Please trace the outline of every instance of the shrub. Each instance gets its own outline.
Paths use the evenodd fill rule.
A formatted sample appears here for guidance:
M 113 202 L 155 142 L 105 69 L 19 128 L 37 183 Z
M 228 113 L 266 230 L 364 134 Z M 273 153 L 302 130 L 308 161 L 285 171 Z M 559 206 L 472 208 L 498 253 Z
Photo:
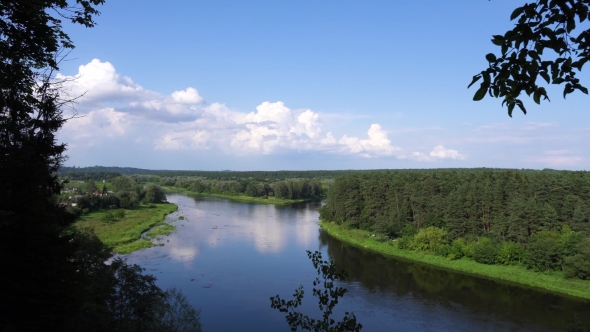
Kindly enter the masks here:
M 450 251 L 448 255 L 448 259 L 454 260 L 459 259 L 465 256 L 463 249 L 467 244 L 466 243 L 464 239 L 460 238 L 458 238 L 453 241 L 450 247 Z
M 125 211 L 123 209 L 119 209 L 115 211 L 114 211 L 113 215 L 115 216 L 113 217 L 120 218 L 124 218 L 125 216 Z
M 409 236 L 403 236 L 397 239 L 397 247 L 400 249 L 410 249 L 413 241 L 413 237 Z
M 491 265 L 496 263 L 496 259 L 498 250 L 494 244 L 491 239 L 485 237 L 480 239 L 480 241 L 474 244 L 473 251 L 473 257 L 476 262 Z
M 584 255 L 579 254 L 565 258 L 563 265 L 563 270 L 565 278 L 578 278 L 583 280 L 590 279 L 590 264 L 589 257 L 585 257 Z
M 451 251 L 451 246 L 447 244 L 445 244 L 440 246 L 436 249 L 436 250 L 435 254 L 444 257 L 448 257 Z
M 418 232 L 418 230 L 413 224 L 409 223 L 405 225 L 401 231 L 402 238 L 403 237 L 410 237 L 416 235 Z
M 107 222 L 111 222 L 115 220 L 115 217 L 113 213 L 111 212 L 107 212 L 100 218 L 104 221 Z
M 497 262 L 504 265 L 516 265 L 521 263 L 523 258 L 524 252 L 522 246 L 514 242 L 509 241 L 507 242 L 503 242 L 500 246 L 498 250 L 497 257 Z
M 556 240 L 550 237 L 537 237 L 529 243 L 524 255 L 524 262 L 526 267 L 535 271 L 554 270 L 560 266 L 561 260 L 560 249 Z
M 585 280 L 590 278 L 590 239 L 587 238 L 580 242 L 575 248 L 577 253 L 575 255 L 565 258 L 563 265 L 564 274 L 566 278 L 577 278 Z
M 558 241 L 560 248 L 562 257 L 566 257 L 571 256 L 577 254 L 577 247 L 579 243 L 581 243 L 584 238 L 583 234 L 578 232 L 574 232 L 569 229 L 569 227 L 564 227 L 564 230 L 562 230 L 562 234 Z
M 447 232 L 444 230 L 437 227 L 432 226 L 426 228 L 420 229 L 413 239 L 412 243 L 412 247 L 414 250 L 418 250 L 436 252 L 437 248 L 447 243 Z

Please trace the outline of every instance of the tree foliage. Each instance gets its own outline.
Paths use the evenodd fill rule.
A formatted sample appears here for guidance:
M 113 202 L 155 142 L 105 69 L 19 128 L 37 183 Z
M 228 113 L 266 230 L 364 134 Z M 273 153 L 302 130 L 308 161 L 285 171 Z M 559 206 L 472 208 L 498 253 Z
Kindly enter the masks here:
M 339 298 L 343 296 L 347 291 L 346 289 L 335 285 L 335 282 L 344 280 L 347 276 L 345 271 L 338 272 L 333 262 L 322 260 L 322 254 L 317 251 L 313 253 L 308 250 L 307 253 L 317 271 L 318 277 L 314 280 L 312 292 L 313 296 L 317 297 L 319 301 L 319 309 L 322 313 L 322 319 L 311 318 L 296 310 L 301 305 L 304 294 L 303 285 L 294 291 L 294 299 L 286 301 L 278 295 L 270 298 L 272 308 L 278 310 L 283 313 L 287 313 L 286 319 L 292 331 L 297 331 L 298 327 L 304 330 L 319 332 L 328 331 L 340 332 L 349 331 L 354 331 L 358 332 L 362 329 L 362 325 L 356 321 L 355 314 L 346 312 L 341 321 L 336 322 L 331 316 Z
M 56 134 L 66 120 L 63 115 L 63 107 L 75 97 L 65 95 L 53 74 L 58 69 L 63 49 L 73 49 L 73 43 L 62 29 L 62 20 L 88 27 L 94 26 L 94 17 L 100 13 L 96 9 L 104 0 L 7 0 L 0 2 L 0 261 L 2 265 L 0 276 L 0 330 L 5 331 L 148 331 L 150 324 L 157 322 L 158 315 L 154 308 L 164 308 L 160 303 L 168 301 L 169 296 L 154 285 L 155 278 L 142 274 L 143 269 L 116 259 L 111 265 L 105 263 L 113 254 L 95 236 L 69 228 L 75 217 L 59 205 L 56 198 L 63 186 L 55 174 L 60 168 L 64 160 L 65 144 L 57 144 Z
M 337 178 L 329 191 L 326 203 L 320 210 L 320 219 L 371 231 L 398 238 L 395 244 L 399 249 L 410 249 L 428 252 L 447 257 L 451 260 L 465 258 L 486 264 L 523 265 L 536 271 L 561 270 L 569 277 L 586 278 L 589 260 L 580 246 L 590 235 L 589 229 L 590 177 L 589 172 L 512 170 L 508 171 L 492 170 L 472 170 L 466 169 L 461 171 L 397 172 L 356 173 Z
M 548 84 L 564 84 L 563 98 L 577 90 L 588 95 L 588 89 L 582 85 L 577 75 L 590 59 L 590 29 L 578 29 L 590 20 L 590 0 L 538 0 L 516 8 L 512 13 L 510 19 L 516 21 L 514 28 L 501 35 L 494 35 L 491 42 L 500 48 L 500 54 L 488 53 L 486 57 L 490 67 L 474 76 L 470 86 L 481 80 L 480 86 L 473 98 L 477 101 L 482 99 L 488 94 L 492 97 L 503 99 L 502 105 L 507 105 L 509 117 L 511 115 L 516 105 L 526 115 L 526 109 L 520 97 L 523 93 L 532 97 L 535 103 L 540 104 L 541 99 L 550 100 L 542 81 Z

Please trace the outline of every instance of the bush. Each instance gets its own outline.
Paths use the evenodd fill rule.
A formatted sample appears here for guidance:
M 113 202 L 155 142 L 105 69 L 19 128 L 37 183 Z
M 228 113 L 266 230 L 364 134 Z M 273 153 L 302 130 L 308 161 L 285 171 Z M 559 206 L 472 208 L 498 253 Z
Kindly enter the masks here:
M 590 278 L 590 239 L 587 238 L 580 242 L 575 248 L 577 253 L 575 255 L 568 257 L 564 260 L 563 268 L 564 274 L 566 278 L 577 278 L 585 280 Z
M 414 250 L 418 250 L 436 252 L 436 250 L 447 242 L 447 232 L 444 230 L 433 226 L 421 229 L 420 229 L 413 239 L 412 243 L 412 247 Z
M 123 209 L 119 209 L 115 211 L 114 211 L 113 215 L 115 216 L 113 217 L 120 218 L 124 218 L 125 216 L 125 211 Z
M 107 212 L 101 217 L 101 221 L 102 220 L 106 222 L 111 222 L 115 220 L 115 215 L 111 212 Z
M 516 265 L 521 263 L 523 258 L 524 252 L 522 246 L 514 242 L 509 241 L 507 242 L 503 242 L 500 246 L 498 250 L 497 257 L 497 262 L 504 265 Z
M 451 246 L 447 244 L 445 244 L 440 246 L 436 249 L 436 250 L 435 254 L 444 257 L 448 257 L 451 251 Z
M 409 223 L 405 225 L 401 231 L 401 236 L 404 237 L 410 237 L 416 235 L 418 232 L 418 230 L 413 224 Z
M 491 239 L 485 237 L 480 239 L 480 241 L 474 244 L 473 257 L 475 261 L 479 263 L 492 265 L 496 263 L 496 259 L 498 250 L 494 244 Z
M 590 258 L 580 254 L 579 254 L 565 258 L 563 266 L 563 270 L 565 278 L 577 278 L 585 280 L 590 279 Z
M 411 247 L 412 241 L 413 241 L 413 237 L 409 236 L 403 236 L 399 238 L 398 237 L 397 244 L 398 249 L 403 249 L 403 250 L 412 248 Z
M 566 257 L 571 256 L 577 254 L 577 247 L 579 243 L 581 243 L 584 238 L 584 236 L 582 233 L 570 231 L 568 227 L 564 227 L 564 230 L 562 230 L 562 234 L 558 242 L 560 246 L 561 252 L 562 257 Z
M 524 255 L 524 262 L 526 267 L 535 271 L 555 270 L 560 267 L 561 261 L 560 249 L 556 240 L 550 237 L 536 237 L 529 243 Z
M 460 238 L 458 238 L 452 242 L 448 256 L 449 259 L 454 260 L 459 259 L 465 256 L 463 249 L 467 244 L 464 239 Z

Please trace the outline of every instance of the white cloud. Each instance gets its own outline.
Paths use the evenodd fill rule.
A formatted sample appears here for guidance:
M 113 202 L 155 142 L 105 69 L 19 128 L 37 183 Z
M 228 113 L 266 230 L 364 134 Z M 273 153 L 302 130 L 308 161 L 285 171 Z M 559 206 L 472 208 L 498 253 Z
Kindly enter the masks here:
M 70 147 L 81 145 L 88 146 L 92 146 L 113 138 L 124 136 L 128 131 L 132 123 L 126 113 L 118 112 L 112 108 L 105 108 L 96 110 L 67 121 L 61 131 L 68 133 L 70 140 L 68 140 Z
M 366 157 L 374 155 L 391 155 L 396 151 L 401 150 L 401 148 L 391 145 L 391 141 L 387 138 L 387 132 L 381 128 L 380 124 L 372 124 L 368 132 L 369 139 L 362 140 L 357 137 L 349 137 L 345 135 L 337 142 L 342 145 L 341 151 L 342 151 L 354 154 L 360 154 Z
M 112 145 L 115 137 L 120 145 L 132 150 L 134 144 L 147 144 L 156 150 L 178 150 L 191 151 L 208 150 L 230 155 L 272 154 L 287 151 L 310 151 L 366 157 L 389 157 L 427 161 L 434 159 L 464 159 L 457 151 L 437 147 L 428 155 L 416 151 L 407 155 L 389 139 L 389 132 L 374 122 L 368 130 L 366 139 L 344 134 L 339 140 L 330 131 L 324 135 L 321 115 L 309 109 L 293 110 L 280 101 L 274 102 L 264 101 L 254 111 L 247 113 L 232 111 L 223 104 L 215 103 L 206 104 L 197 89 L 190 87 L 166 95 L 144 89 L 130 78 L 120 75 L 111 63 L 96 59 L 80 67 L 77 76 L 58 75 L 70 95 L 84 95 L 77 100 L 81 117 L 70 120 L 60 134 L 60 138 L 72 147 L 81 146 Z
M 203 102 L 204 100 L 199 94 L 197 90 L 191 87 L 190 87 L 185 90 L 177 91 L 176 91 L 172 93 L 172 98 L 176 103 L 183 104 L 199 104 Z
M 465 156 L 459 153 L 457 150 L 447 149 L 442 145 L 438 145 L 434 147 L 434 149 L 430 152 L 429 156 L 433 158 L 448 159 L 457 159 L 461 160 L 465 159 Z
M 102 62 L 96 58 L 86 65 L 79 66 L 78 74 L 74 76 L 57 75 L 56 79 L 63 82 L 63 91 L 71 98 L 80 98 L 76 101 L 82 105 L 95 105 L 104 102 L 116 102 L 128 99 L 135 99 L 146 92 L 143 88 L 134 82 L 131 78 L 118 74 L 112 64 L 108 62 Z

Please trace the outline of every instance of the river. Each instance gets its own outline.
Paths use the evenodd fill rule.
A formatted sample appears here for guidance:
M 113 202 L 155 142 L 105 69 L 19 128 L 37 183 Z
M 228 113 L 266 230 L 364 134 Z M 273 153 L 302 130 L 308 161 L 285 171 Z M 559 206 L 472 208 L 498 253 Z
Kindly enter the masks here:
M 190 197 L 183 195 L 169 195 L 168 200 L 180 208 L 166 218 L 178 228 L 176 232 L 162 240 L 164 245 L 136 252 L 126 256 L 129 262 L 139 265 L 158 278 L 157 284 L 164 289 L 174 287 L 181 289 L 194 307 L 201 310 L 201 321 L 205 331 L 290 331 L 283 315 L 270 307 L 270 296 L 278 295 L 288 300 L 299 285 L 303 285 L 306 291 L 301 311 L 319 319 L 317 300 L 311 295 L 312 281 L 317 276 L 305 250 L 320 250 L 325 258 L 330 257 L 351 276 L 341 284 L 349 290 L 336 307 L 333 318 L 340 319 L 344 311 L 353 311 L 366 331 L 564 331 L 577 316 L 586 326 L 590 326 L 590 301 L 556 295 L 543 291 L 475 277 L 388 257 L 347 245 L 323 232 L 317 224 L 320 202 L 308 202 L 285 206 L 239 203 L 215 197 Z

